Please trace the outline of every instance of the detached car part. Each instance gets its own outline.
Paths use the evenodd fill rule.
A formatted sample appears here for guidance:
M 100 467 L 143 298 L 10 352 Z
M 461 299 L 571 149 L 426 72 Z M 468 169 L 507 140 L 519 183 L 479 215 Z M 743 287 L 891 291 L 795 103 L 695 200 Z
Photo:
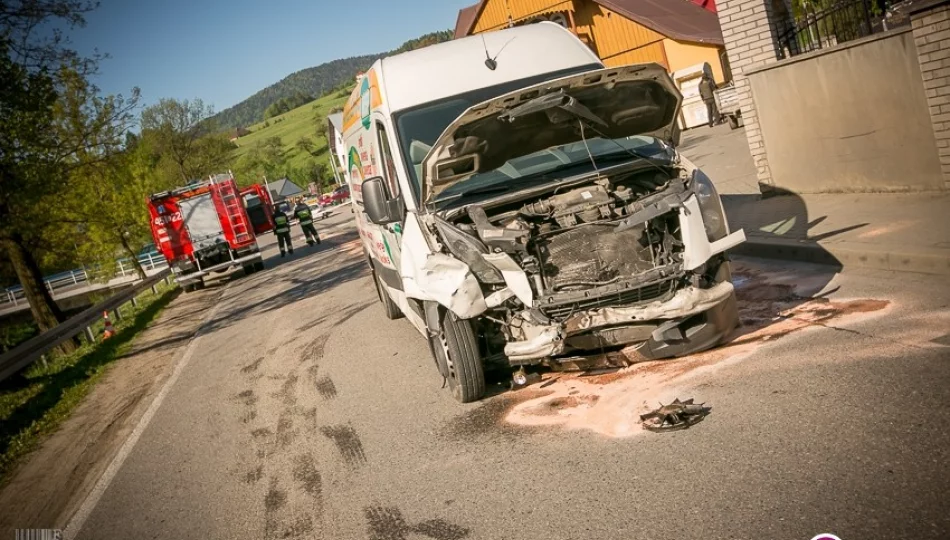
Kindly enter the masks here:
M 693 398 L 681 402 L 678 398 L 668 405 L 662 405 L 656 410 L 640 415 L 643 427 L 648 430 L 656 432 L 671 431 L 686 429 L 703 420 L 711 411 L 711 407 L 707 407 L 703 404 L 694 404 Z

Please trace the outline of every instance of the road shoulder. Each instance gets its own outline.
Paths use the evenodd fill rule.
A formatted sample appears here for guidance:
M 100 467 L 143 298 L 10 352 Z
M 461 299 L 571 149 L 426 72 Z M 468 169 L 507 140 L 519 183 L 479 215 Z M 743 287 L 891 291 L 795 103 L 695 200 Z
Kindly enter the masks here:
M 0 536 L 11 537 L 15 528 L 64 528 L 109 464 L 171 374 L 178 354 L 191 340 L 206 313 L 215 303 L 212 298 L 221 294 L 223 286 L 192 294 L 181 295 L 168 305 L 156 321 L 135 340 L 131 350 L 112 366 L 109 371 L 58 430 L 43 442 L 14 472 L 9 482 L 0 491 L 0 507 L 5 510 L 0 517 Z

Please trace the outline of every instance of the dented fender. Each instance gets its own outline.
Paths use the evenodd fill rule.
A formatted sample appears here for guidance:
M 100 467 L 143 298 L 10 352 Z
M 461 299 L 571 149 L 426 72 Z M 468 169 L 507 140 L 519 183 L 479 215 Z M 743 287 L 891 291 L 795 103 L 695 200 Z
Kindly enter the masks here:
M 400 273 L 407 297 L 424 301 L 434 301 L 448 309 L 461 319 L 468 319 L 479 315 L 489 309 L 481 287 L 468 265 L 448 255 L 433 252 L 426 239 L 417 219 L 407 219 L 403 232 L 401 250 Z

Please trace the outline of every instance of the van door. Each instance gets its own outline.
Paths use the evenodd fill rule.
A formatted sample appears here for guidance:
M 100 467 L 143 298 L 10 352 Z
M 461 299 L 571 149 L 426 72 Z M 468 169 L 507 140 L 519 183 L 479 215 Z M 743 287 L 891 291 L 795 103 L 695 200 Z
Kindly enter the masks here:
M 378 256 L 377 272 L 385 284 L 390 288 L 400 292 L 404 290 L 399 271 L 401 258 L 400 245 L 404 220 L 403 222 L 388 224 L 377 229 L 380 234 L 374 247 Z M 381 176 L 386 184 L 391 196 L 398 197 L 402 194 L 386 126 L 382 119 L 374 119 L 374 145 L 376 149 L 376 157 L 378 165 L 374 169 L 375 175 Z M 400 305 L 404 303 L 404 296 L 400 299 L 393 298 Z

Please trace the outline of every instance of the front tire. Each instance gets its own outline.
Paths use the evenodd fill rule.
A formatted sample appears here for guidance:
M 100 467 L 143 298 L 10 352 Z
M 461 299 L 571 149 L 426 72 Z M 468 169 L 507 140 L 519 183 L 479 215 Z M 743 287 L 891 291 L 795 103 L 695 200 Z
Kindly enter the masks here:
M 441 316 L 440 334 L 433 346 L 433 353 L 437 355 L 441 352 L 444 357 L 436 359 L 447 372 L 446 378 L 453 396 L 459 403 L 471 403 L 484 397 L 486 387 L 483 363 L 478 343 L 471 321 L 457 318 L 451 311 L 444 310 Z

